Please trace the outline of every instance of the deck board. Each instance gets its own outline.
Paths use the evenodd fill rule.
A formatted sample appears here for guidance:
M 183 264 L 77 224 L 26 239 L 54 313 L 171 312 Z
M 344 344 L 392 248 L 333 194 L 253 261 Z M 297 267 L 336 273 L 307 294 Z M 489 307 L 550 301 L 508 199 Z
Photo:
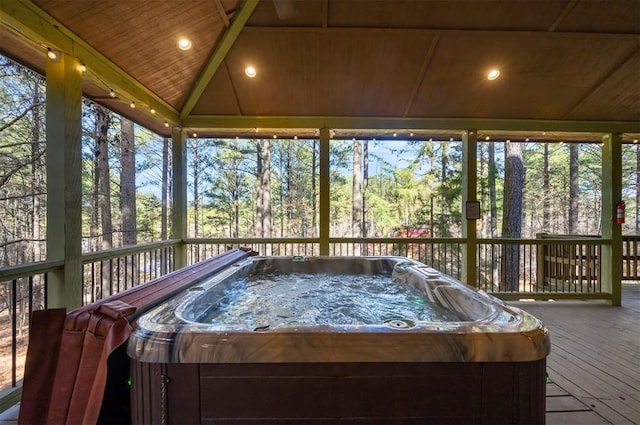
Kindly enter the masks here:
M 547 360 L 548 373 L 552 383 L 547 385 L 547 424 L 640 424 L 640 284 L 623 284 L 622 307 L 614 307 L 590 301 L 534 302 L 517 302 L 511 303 L 533 314 L 544 322 L 550 331 L 552 350 Z

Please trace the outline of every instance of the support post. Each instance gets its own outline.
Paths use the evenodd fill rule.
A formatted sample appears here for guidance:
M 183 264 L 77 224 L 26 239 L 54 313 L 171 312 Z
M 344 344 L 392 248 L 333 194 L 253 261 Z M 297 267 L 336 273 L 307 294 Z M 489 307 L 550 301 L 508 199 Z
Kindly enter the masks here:
M 606 244 L 601 247 L 601 258 L 600 262 L 602 277 L 602 291 L 611 293 L 611 305 L 616 306 L 621 306 L 621 287 L 623 263 L 622 258 L 622 225 L 616 222 L 616 203 L 622 200 L 622 146 L 621 134 L 606 134 L 603 139 L 602 156 L 602 239 L 611 239 L 611 244 Z
M 330 145 L 330 132 L 329 128 L 325 127 L 320 129 L 319 134 L 320 138 L 319 143 L 320 147 L 319 156 L 319 246 L 320 255 L 329 255 L 330 219 L 330 163 L 329 159 Z
M 187 220 L 187 169 L 186 146 L 186 132 L 182 129 L 172 131 L 172 138 L 173 174 L 173 203 L 172 226 L 172 238 L 181 240 L 175 248 L 174 269 L 176 270 L 187 266 L 187 248 L 184 242 L 187 237 L 187 231 L 188 227 Z
M 80 63 L 73 57 L 60 53 L 55 60 L 47 59 L 46 70 L 46 120 L 47 180 L 47 227 L 46 248 L 48 260 L 64 260 L 63 270 L 49 273 L 48 278 L 49 283 L 47 296 L 48 306 L 52 308 L 60 307 L 75 308 L 83 305 L 82 226 L 82 167 L 81 134 L 82 95 Z
M 476 288 L 478 284 L 476 256 L 477 258 L 477 236 L 476 227 L 477 219 L 472 215 L 467 215 L 472 210 L 471 206 L 477 202 L 477 130 L 468 130 L 463 133 L 462 142 L 462 236 L 466 241 L 462 249 L 462 260 L 461 281 Z

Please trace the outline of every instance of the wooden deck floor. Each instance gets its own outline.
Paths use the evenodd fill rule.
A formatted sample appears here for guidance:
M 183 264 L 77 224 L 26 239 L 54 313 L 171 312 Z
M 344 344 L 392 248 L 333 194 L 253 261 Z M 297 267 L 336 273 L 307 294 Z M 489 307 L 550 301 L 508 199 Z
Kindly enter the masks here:
M 591 302 L 525 302 L 511 303 L 526 310 L 542 320 L 550 331 L 552 350 L 547 362 L 547 370 L 551 381 L 547 387 L 547 424 L 616 424 L 640 424 L 640 284 L 623 284 L 622 308 Z
M 551 381 L 547 385 L 547 425 L 572 424 L 576 425 L 607 424 L 621 425 L 628 424 L 640 425 L 640 284 L 624 284 L 623 288 L 622 307 L 613 307 L 593 302 L 526 302 L 510 303 L 523 308 L 542 320 L 551 332 L 552 351 L 548 358 L 547 370 Z M 17 406 L 0 415 L 0 425 L 14 425 L 17 418 Z

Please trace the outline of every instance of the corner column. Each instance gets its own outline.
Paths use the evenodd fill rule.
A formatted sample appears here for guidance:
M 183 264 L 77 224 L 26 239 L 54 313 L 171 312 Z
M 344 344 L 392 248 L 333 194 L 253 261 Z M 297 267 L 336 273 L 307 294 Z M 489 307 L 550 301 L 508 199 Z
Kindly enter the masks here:
M 74 58 L 61 53 L 55 60 L 47 59 L 46 72 L 46 93 L 47 209 L 46 254 L 48 260 L 64 260 L 63 271 L 48 273 L 48 287 L 47 302 L 49 308 L 64 307 L 71 309 L 83 305 L 82 226 L 82 166 L 81 135 L 82 95 L 80 63 Z
M 473 214 L 477 200 L 477 130 L 468 130 L 463 133 L 462 142 L 462 235 L 466 240 L 462 250 L 462 261 L 461 280 L 471 286 L 477 287 L 478 283 L 476 257 L 477 259 L 477 235 L 476 226 L 477 220 Z
M 616 306 L 621 306 L 621 287 L 623 263 L 622 258 L 622 225 L 616 222 L 616 204 L 622 200 L 622 142 L 620 134 L 606 134 L 603 139 L 602 158 L 602 235 L 603 239 L 611 239 L 611 244 L 601 245 L 601 291 L 611 293 L 611 305 Z
M 319 143 L 320 147 L 319 156 L 319 246 L 320 255 L 329 255 L 330 251 L 329 243 L 330 233 L 330 163 L 329 159 L 330 145 L 330 132 L 329 128 L 325 127 L 319 130 Z
M 172 132 L 173 180 L 173 203 L 172 226 L 172 238 L 181 240 L 175 248 L 174 266 L 175 270 L 182 268 L 187 266 L 187 248 L 184 241 L 187 237 L 187 169 L 186 146 L 186 132 L 182 129 Z

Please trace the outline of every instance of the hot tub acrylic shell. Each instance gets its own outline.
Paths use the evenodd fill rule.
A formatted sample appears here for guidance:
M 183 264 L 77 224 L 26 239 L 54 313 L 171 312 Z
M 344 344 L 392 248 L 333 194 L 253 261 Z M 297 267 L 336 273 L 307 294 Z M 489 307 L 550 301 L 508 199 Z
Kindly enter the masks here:
M 206 281 L 198 284 L 139 318 L 127 349 L 131 358 L 133 422 L 151 423 L 164 417 L 180 423 L 544 423 L 545 360 L 550 348 L 548 332 L 539 320 L 519 309 L 505 305 L 493 297 L 475 290 L 420 263 L 400 257 L 256 257 L 235 264 Z M 207 305 L 238 277 L 259 274 L 319 273 L 392 275 L 422 292 L 426 300 L 453 311 L 465 320 L 456 321 L 412 322 L 398 329 L 392 322 L 364 325 L 283 326 L 255 329 L 193 321 L 198 315 L 184 312 Z

